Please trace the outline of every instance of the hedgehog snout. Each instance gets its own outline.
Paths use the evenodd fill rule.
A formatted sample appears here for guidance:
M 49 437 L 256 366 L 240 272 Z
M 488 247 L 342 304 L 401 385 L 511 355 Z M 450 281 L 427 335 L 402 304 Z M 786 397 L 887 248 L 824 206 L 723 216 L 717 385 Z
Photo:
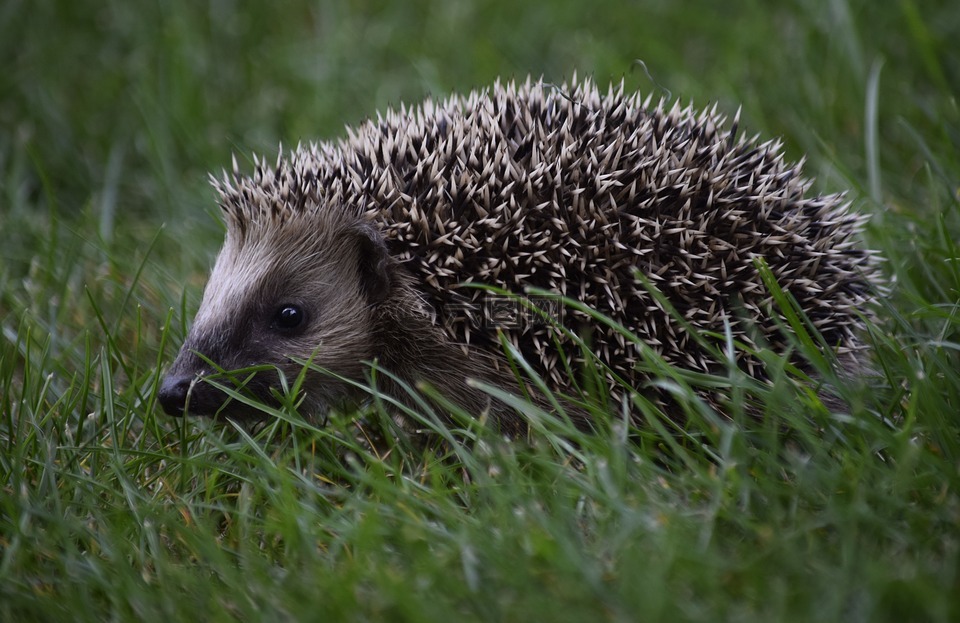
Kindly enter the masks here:
M 159 389 L 157 396 L 161 406 L 168 415 L 180 417 L 187 411 L 193 415 L 214 415 L 223 406 L 227 399 L 226 394 L 210 384 L 203 382 L 201 374 L 185 374 L 169 373 L 164 379 Z
M 187 400 L 191 385 L 196 377 L 192 375 L 167 375 L 164 379 L 157 394 L 158 400 L 163 409 L 168 415 L 177 416 L 183 416 Z
M 218 416 L 222 414 L 228 414 L 232 417 L 243 419 L 249 416 L 261 417 L 256 409 L 248 409 L 244 404 L 233 401 L 228 394 L 213 384 L 206 381 L 202 372 L 194 375 L 172 373 L 167 375 L 161 384 L 157 395 L 160 405 L 168 415 L 180 417 L 186 414 L 197 416 Z M 258 396 L 266 402 L 270 395 L 265 393 L 270 385 L 266 378 L 259 381 L 254 379 L 245 384 L 246 390 Z

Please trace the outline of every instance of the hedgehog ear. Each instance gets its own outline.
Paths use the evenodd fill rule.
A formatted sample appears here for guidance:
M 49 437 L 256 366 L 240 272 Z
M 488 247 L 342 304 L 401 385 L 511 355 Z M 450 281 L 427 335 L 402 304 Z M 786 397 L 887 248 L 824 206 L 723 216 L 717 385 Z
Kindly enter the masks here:
M 371 304 L 381 303 L 389 293 L 390 287 L 389 262 L 390 256 L 383 236 L 376 226 L 369 223 L 360 223 L 351 229 L 357 241 L 359 270 L 361 281 L 361 289 Z

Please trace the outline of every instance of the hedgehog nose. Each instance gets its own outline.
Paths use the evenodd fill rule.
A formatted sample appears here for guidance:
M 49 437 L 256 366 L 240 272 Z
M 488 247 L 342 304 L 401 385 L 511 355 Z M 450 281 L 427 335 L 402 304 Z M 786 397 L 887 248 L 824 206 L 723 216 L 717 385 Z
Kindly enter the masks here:
M 167 375 L 164 379 L 158 391 L 158 399 L 163 409 L 168 415 L 177 416 L 182 416 L 184 412 L 187 396 L 195 375 Z

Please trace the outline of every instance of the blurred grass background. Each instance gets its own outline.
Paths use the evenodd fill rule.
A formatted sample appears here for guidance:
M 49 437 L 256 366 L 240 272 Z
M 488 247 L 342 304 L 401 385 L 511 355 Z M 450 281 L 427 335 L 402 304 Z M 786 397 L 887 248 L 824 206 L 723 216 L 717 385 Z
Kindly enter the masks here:
M 489 620 L 957 620 L 960 616 L 960 445 L 957 415 L 960 407 L 960 208 L 960 9 L 951 1 L 802 0 L 526 2 L 495 0 L 192 2 L 5 0 L 0 5 L 0 616 L 3 620 L 212 619 Z M 253 152 L 274 155 L 278 144 L 331 138 L 387 107 L 533 74 L 559 83 L 575 74 L 705 106 L 715 103 L 731 117 L 742 107 L 741 129 L 783 139 L 790 159 L 803 158 L 819 192 L 850 190 L 856 208 L 872 215 L 867 241 L 886 256 L 886 271 L 898 281 L 874 334 L 884 386 L 860 392 L 855 413 L 792 439 L 778 427 L 702 429 L 703 449 L 672 459 L 611 439 L 580 439 L 577 465 L 551 446 L 482 445 L 437 458 L 407 449 L 381 458 L 295 424 L 253 439 L 156 414 L 153 397 L 158 372 L 176 352 L 223 234 L 205 175 Z M 770 399 L 789 411 L 798 409 L 784 392 Z M 345 444 L 353 463 L 328 447 Z

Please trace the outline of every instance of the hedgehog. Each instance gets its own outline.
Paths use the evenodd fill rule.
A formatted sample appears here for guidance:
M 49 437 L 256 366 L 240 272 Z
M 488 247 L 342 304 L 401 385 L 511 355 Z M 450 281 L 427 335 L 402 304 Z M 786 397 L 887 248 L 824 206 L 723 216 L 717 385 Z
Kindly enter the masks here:
M 374 362 L 379 370 L 377 389 L 402 404 L 413 404 L 409 388 L 429 385 L 453 404 L 511 434 L 526 430 L 522 415 L 481 388 L 483 383 L 517 393 L 519 358 L 558 396 L 577 396 L 586 355 L 575 335 L 585 335 L 600 367 L 640 391 L 650 380 L 641 363 L 641 345 L 676 367 L 714 373 L 723 364 L 698 335 L 729 334 L 748 347 L 736 350 L 737 365 L 759 380 L 767 376 L 755 349 L 763 345 L 784 352 L 790 347 L 758 268 L 759 258 L 851 371 L 864 348 L 863 328 L 879 290 L 878 257 L 859 243 L 864 220 L 840 194 L 812 195 L 800 163 L 786 163 L 781 143 L 738 134 L 739 111 L 730 126 L 715 105 L 705 111 L 626 91 L 622 82 L 601 91 L 590 78 L 557 86 L 529 78 L 382 113 L 347 132 L 340 140 L 301 145 L 272 164 L 255 156 L 252 175 L 241 174 L 234 156 L 232 172 L 212 179 L 226 223 L 226 236 L 186 340 L 160 386 L 158 398 L 165 412 L 257 419 L 263 412 L 226 394 L 215 372 L 261 366 L 243 377 L 242 390 L 261 402 L 276 403 L 281 375 L 294 380 L 310 361 L 299 395 L 301 412 L 319 417 L 334 408 L 362 404 Z M 599 312 L 636 335 L 638 341 L 547 295 L 526 305 L 501 293 L 553 293 Z

